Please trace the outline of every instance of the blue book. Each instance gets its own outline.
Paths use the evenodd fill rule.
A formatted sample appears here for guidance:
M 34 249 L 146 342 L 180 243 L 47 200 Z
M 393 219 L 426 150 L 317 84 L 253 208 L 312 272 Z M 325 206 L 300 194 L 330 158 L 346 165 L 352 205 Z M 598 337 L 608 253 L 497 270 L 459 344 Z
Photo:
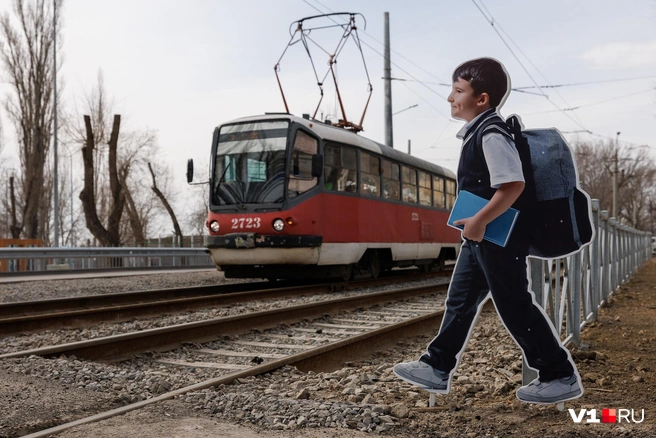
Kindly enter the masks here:
M 484 236 L 484 239 L 501 246 L 505 247 L 509 239 L 520 212 L 516 209 L 511 207 L 487 225 Z M 461 230 L 464 228 L 461 224 L 457 226 L 452 223 L 458 220 L 472 217 L 486 205 L 490 201 L 467 191 L 461 190 L 458 195 L 447 223 L 450 226 Z

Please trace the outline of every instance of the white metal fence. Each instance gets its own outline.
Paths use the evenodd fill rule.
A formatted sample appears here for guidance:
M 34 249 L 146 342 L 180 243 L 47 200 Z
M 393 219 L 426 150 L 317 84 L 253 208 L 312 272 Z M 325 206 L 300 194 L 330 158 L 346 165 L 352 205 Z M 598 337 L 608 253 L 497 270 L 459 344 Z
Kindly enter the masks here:
M 30 248 L 0 248 L 0 265 L 3 269 L 0 275 L 10 275 L 25 272 L 32 273 L 59 270 L 91 270 L 124 269 L 177 268 L 190 268 L 215 267 L 214 263 L 204 248 L 155 248 L 133 247 L 107 248 L 47 248 L 34 247 Z

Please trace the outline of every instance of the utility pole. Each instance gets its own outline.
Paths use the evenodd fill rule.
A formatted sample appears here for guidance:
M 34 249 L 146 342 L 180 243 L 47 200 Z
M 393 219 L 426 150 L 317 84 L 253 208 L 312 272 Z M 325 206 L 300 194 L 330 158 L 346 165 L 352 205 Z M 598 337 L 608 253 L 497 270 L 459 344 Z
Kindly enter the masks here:
M 56 83 L 57 70 L 56 51 L 57 53 L 56 35 L 57 31 L 56 26 L 56 19 L 57 15 L 56 10 L 56 4 L 57 0 L 53 0 L 53 58 L 54 62 L 53 73 L 53 87 L 54 123 L 54 146 L 53 150 L 54 156 L 54 175 L 53 173 L 54 182 L 54 246 L 59 248 L 59 219 L 58 215 L 59 211 L 58 176 L 58 162 L 57 139 L 57 81 Z
M 617 218 L 617 203 L 618 181 L 617 182 L 618 175 L 618 149 L 619 145 L 618 138 L 621 132 L 617 132 L 616 137 L 614 159 L 613 182 L 613 205 L 612 203 L 613 217 Z
M 385 97 L 384 101 L 385 109 L 384 108 L 385 144 L 390 147 L 393 147 L 392 105 L 391 74 L 390 38 L 389 23 L 389 12 L 384 12 L 384 74 L 383 78 L 384 82 L 384 93 Z
M 70 162 L 70 204 L 71 202 L 70 209 L 70 236 L 69 243 L 71 247 L 75 247 L 74 235 L 74 231 L 73 224 L 74 226 L 73 213 L 73 168 L 73 154 L 69 154 Z
M 411 139 L 408 139 L 408 147 L 407 151 L 408 155 L 411 155 Z

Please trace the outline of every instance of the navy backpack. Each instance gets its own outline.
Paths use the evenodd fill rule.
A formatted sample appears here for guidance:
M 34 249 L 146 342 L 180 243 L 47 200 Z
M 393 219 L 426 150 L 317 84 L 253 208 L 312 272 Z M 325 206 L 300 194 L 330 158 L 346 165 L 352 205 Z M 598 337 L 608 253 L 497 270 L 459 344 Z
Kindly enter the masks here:
M 591 242 L 594 236 L 590 198 L 578 185 L 578 174 L 571 150 L 563 136 L 556 128 L 524 130 L 521 122 L 518 117 L 513 115 L 507 119 L 506 125 L 511 132 L 521 159 L 525 179 L 524 202 L 531 221 L 535 225 L 530 227 L 530 242 L 529 255 L 541 258 L 553 258 L 562 257 L 572 254 Z M 485 124 L 479 131 L 479 144 L 483 133 L 488 126 L 501 123 L 497 120 Z

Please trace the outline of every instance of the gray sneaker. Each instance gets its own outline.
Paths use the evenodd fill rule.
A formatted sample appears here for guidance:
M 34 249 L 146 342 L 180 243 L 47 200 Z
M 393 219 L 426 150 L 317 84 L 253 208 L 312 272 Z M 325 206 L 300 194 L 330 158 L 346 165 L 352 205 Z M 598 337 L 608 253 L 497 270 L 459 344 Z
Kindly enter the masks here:
M 581 396 L 583 392 L 578 378 L 575 374 L 568 377 L 545 382 L 542 382 L 536 379 L 527 385 L 519 388 L 516 393 L 518 399 L 523 402 L 549 404 L 563 402 L 563 401 L 575 399 Z
M 421 361 L 414 361 L 410 362 L 396 364 L 393 369 L 394 374 L 403 380 L 430 392 L 441 393 L 447 393 L 448 389 L 449 373 L 444 373 Z

